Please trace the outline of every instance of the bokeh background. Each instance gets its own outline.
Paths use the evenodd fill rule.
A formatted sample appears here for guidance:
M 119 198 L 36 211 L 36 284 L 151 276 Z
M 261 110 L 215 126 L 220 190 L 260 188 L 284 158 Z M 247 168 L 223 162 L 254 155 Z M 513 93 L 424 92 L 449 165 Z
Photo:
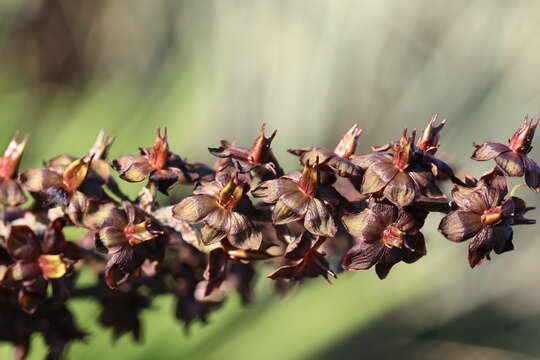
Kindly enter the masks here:
M 85 154 L 100 129 L 118 137 L 110 156 L 134 153 L 137 146 L 150 145 L 156 127 L 168 126 L 172 150 L 193 161 L 212 161 L 206 149 L 224 138 L 250 144 L 262 122 L 279 131 L 273 147 L 286 169 L 294 169 L 296 160 L 285 149 L 310 145 L 333 146 L 342 133 L 357 121 L 364 130 L 358 151 L 397 138 L 404 127 L 421 128 L 435 111 L 450 120 L 443 132 L 441 155 L 463 175 L 466 171 L 478 176 L 490 165 L 469 161 L 473 141 L 495 140 L 505 142 L 526 114 L 540 117 L 540 21 L 540 1 L 480 1 L 240 0 L 0 0 L 0 144 L 6 144 L 16 129 L 33 134 L 21 167 L 39 166 L 41 161 L 63 152 Z M 160 296 L 144 317 L 145 329 L 142 346 L 125 337 L 113 343 L 111 333 L 97 327 L 98 306 L 80 299 L 71 303 L 81 327 L 90 333 L 85 343 L 73 344 L 67 353 L 69 359 L 245 359 L 523 359 L 540 357 L 540 245 L 537 225 L 515 229 L 516 251 L 499 256 L 472 271 L 467 267 L 466 246 L 450 243 L 435 231 L 440 217 L 433 214 L 425 228 L 429 255 L 413 265 L 398 264 L 387 279 L 380 282 L 373 271 L 342 273 L 332 286 L 317 278 L 283 300 L 269 293 L 269 280 L 260 277 L 256 302 L 244 309 L 237 296 L 231 296 L 221 310 L 212 314 L 208 325 L 195 324 L 187 334 L 174 319 L 172 299 Z M 30 359 L 42 359 L 44 352 L 43 341 L 36 337 Z M 538 195 L 522 188 L 520 195 L 538 206 Z M 11 349 L 6 344 L 0 347 L 1 359 L 11 359 Z M 540 152 L 534 149 L 531 157 L 540 160 Z M 123 187 L 133 194 L 137 186 Z

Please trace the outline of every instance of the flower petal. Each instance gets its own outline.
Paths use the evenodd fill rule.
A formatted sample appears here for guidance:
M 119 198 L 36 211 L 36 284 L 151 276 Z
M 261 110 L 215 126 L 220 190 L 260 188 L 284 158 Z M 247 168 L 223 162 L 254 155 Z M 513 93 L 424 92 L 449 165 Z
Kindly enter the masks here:
M 523 157 L 525 164 L 525 177 L 526 183 L 529 187 L 531 189 L 536 192 L 540 192 L 540 167 L 536 163 L 536 162 L 531 159 L 527 157 Z
M 32 261 L 18 260 L 13 264 L 8 267 L 6 272 L 2 280 L 2 285 L 6 286 L 11 287 L 15 285 L 14 283 L 20 281 L 32 279 L 40 275 L 41 274 L 41 270 L 36 261 Z
M 410 205 L 414 200 L 416 196 L 416 190 L 415 185 L 413 181 L 407 173 L 399 171 L 395 176 L 386 186 L 383 193 L 386 198 L 395 205 L 400 207 L 404 207 Z
M 217 243 L 227 236 L 226 232 L 220 231 L 206 224 L 204 224 L 201 229 L 201 240 L 204 245 L 207 246 L 213 245 Z
M 98 235 L 99 235 L 99 239 L 103 245 L 107 248 L 114 248 L 115 246 L 119 246 L 127 244 L 127 239 L 122 229 L 117 228 L 112 226 L 107 226 L 101 229 L 100 228 Z
M 273 214 L 274 216 L 274 225 L 283 224 L 298 220 L 304 217 L 305 213 L 306 213 L 310 198 L 301 191 L 296 191 L 285 195 L 281 197 L 275 205 Z
M 371 267 L 376 264 L 380 257 L 382 253 L 384 246 L 383 242 L 369 243 L 361 242 L 349 250 L 343 259 L 342 263 L 342 267 L 347 270 L 362 270 L 367 269 Z
M 380 240 L 386 224 L 384 224 L 379 215 L 370 209 L 366 209 L 359 213 L 351 215 L 346 215 L 342 217 L 342 223 L 350 234 L 359 241 L 364 242 L 372 243 L 381 241 Z
M 402 253 L 401 249 L 394 247 L 389 248 L 385 246 L 376 265 L 376 273 L 380 279 L 385 279 L 393 266 L 402 260 Z
M 510 150 L 508 147 L 502 144 L 494 142 L 486 142 L 480 145 L 476 144 L 475 145 L 476 148 L 471 158 L 475 160 L 481 161 L 485 161 L 490 160 L 502 153 Z
M 365 194 L 370 194 L 378 192 L 384 188 L 396 175 L 398 171 L 391 162 L 381 161 L 374 163 L 369 167 L 364 175 L 362 186 L 362 192 Z
M 304 225 L 307 230 L 311 233 L 315 235 L 323 236 L 328 237 L 332 237 L 337 233 L 337 228 L 334 221 L 332 215 L 328 211 L 324 203 L 320 199 L 312 198 L 307 208 L 307 211 L 305 215 Z
M 277 202 L 280 197 L 291 193 L 299 190 L 298 185 L 291 180 L 285 178 L 281 178 L 276 180 L 271 180 L 263 182 L 256 187 L 251 193 L 253 197 L 261 199 L 264 203 L 273 203 Z
M 112 162 L 112 167 L 118 172 L 120 177 L 125 180 L 129 182 L 140 182 L 148 178 L 152 170 L 152 166 L 144 156 L 124 156 L 118 158 Z
M 459 211 L 454 211 L 445 216 L 441 221 L 439 227 L 439 231 L 449 240 L 455 242 L 461 242 L 474 236 L 482 229 L 481 216 L 470 211 L 465 211 L 457 210 Z
M 26 202 L 27 199 L 19 184 L 14 180 L 9 178 L 1 180 L 0 185 L 0 203 L 4 205 L 13 207 L 18 206 Z
M 49 170 L 41 169 L 29 169 L 20 174 L 19 178 L 21 183 L 25 189 L 31 192 L 45 192 L 49 188 L 53 186 L 58 186 L 62 185 L 62 176 L 55 172 Z
M 369 153 L 371 154 L 354 155 L 356 154 L 351 155 L 350 160 L 355 164 L 359 166 L 364 169 L 366 169 L 376 162 L 382 161 L 383 162 L 390 162 L 393 160 L 389 154 L 381 153 Z
M 6 247 L 8 252 L 13 259 L 26 260 L 36 260 L 41 253 L 41 247 L 37 236 L 32 229 L 24 225 L 20 225 L 18 226 L 12 226 L 11 228 Z
M 519 177 L 523 176 L 524 172 L 524 164 L 521 156 L 513 151 L 508 151 L 502 153 L 495 157 L 495 161 L 502 170 L 509 176 L 515 177 Z
M 257 250 L 260 248 L 262 241 L 262 234 L 261 232 L 251 228 L 247 230 L 242 232 L 235 235 L 229 235 L 227 238 L 232 245 L 237 248 L 242 249 L 252 249 Z
M 180 220 L 192 223 L 200 222 L 211 212 L 219 207 L 216 200 L 210 196 L 204 195 L 194 195 L 188 197 L 184 199 L 179 203 L 173 206 L 172 211 L 174 217 Z

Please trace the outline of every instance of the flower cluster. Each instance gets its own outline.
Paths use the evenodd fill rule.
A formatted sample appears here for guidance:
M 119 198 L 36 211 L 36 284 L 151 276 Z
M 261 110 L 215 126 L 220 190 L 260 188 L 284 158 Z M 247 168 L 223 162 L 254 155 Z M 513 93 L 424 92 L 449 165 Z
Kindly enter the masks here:
M 271 146 L 278 132 L 266 136 L 264 124 L 250 148 L 222 140 L 219 147 L 208 149 L 217 158 L 214 165 L 192 163 L 170 151 L 167 132 L 158 130 L 152 146 L 138 148 L 138 154 L 106 159 L 115 140 L 101 132 L 87 154 L 64 154 L 44 162 L 44 168 L 18 170 L 29 137 L 14 136 L 0 160 L 0 324 L 0 340 L 13 343 L 18 360 L 28 356 L 31 335 L 42 333 L 52 359 L 61 357 L 66 344 L 86 337 L 67 306 L 71 298 L 91 297 L 101 305 L 100 325 L 111 329 L 114 337 L 129 334 L 139 341 L 141 330 L 140 313 L 151 306 L 154 296 L 168 294 L 176 298 L 176 317 L 187 329 L 195 321 L 205 322 L 210 312 L 220 307 L 230 292 L 237 292 L 245 304 L 252 300 L 257 271 L 272 266 L 267 276 L 276 282 L 276 291 L 284 292 L 307 279 L 321 276 L 329 281 L 342 271 L 375 268 L 376 275 L 383 280 L 400 261 L 411 265 L 427 254 L 426 239 L 422 231 L 425 221 L 432 211 L 444 214 L 438 229 L 451 242 L 469 241 L 468 262 L 474 268 L 493 253 L 500 254 L 514 249 L 512 227 L 536 222 L 524 216 L 532 209 L 509 189 L 508 177 L 524 177 L 526 185 L 535 192 L 540 191 L 540 168 L 529 156 L 538 121 L 526 119 L 506 145 L 495 142 L 475 143 L 472 159 L 480 161 L 494 160 L 496 167 L 477 179 L 470 175 L 456 176 L 451 166 L 437 156 L 444 120 L 437 125 L 437 116 L 433 116 L 417 140 L 417 132 L 405 129 L 400 138 L 364 154 L 355 153 L 362 131 L 356 124 L 338 141 L 333 150 L 315 146 L 288 150 L 299 159 L 298 170 L 286 173 L 278 162 Z M 135 199 L 123 193 L 115 178 L 130 182 L 146 182 Z M 193 194 L 179 199 L 177 186 L 191 185 Z M 448 195 L 443 191 L 448 183 L 452 185 Z M 170 196 L 158 201 L 158 192 Z

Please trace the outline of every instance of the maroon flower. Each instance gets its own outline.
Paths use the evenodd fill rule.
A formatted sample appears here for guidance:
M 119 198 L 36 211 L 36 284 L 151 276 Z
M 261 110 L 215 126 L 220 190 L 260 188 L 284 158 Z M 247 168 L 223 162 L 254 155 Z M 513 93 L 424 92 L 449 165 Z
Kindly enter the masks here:
M 343 259 L 342 266 L 348 270 L 359 270 L 368 269 L 375 265 L 376 272 L 380 279 L 384 279 L 395 264 L 401 261 L 408 263 L 413 263 L 426 254 L 425 242 L 423 235 L 419 230 L 423 224 L 425 214 L 421 212 L 419 214 L 397 208 L 392 205 L 372 202 L 370 207 L 357 214 L 351 214 L 343 216 L 342 220 L 347 230 L 356 239 L 356 244 L 351 248 Z
M 220 167 L 216 171 L 221 171 L 227 166 L 232 165 L 236 169 L 243 173 L 255 170 L 259 172 L 259 177 L 263 180 L 272 179 L 283 175 L 283 171 L 279 165 L 271 149 L 271 144 L 277 132 L 277 130 L 272 133 L 269 137 L 265 137 L 265 128 L 266 124 L 262 124 L 259 136 L 255 140 L 251 148 L 236 145 L 225 140 L 221 140 L 219 148 L 208 148 L 211 154 L 219 158 L 228 159 L 220 163 Z
M 530 189 L 536 192 L 540 192 L 540 169 L 535 162 L 526 155 L 532 150 L 532 142 L 539 120 L 529 120 L 527 115 L 522 125 L 508 141 L 508 146 L 495 142 L 486 142 L 482 144 L 473 144 L 476 148 L 472 156 L 473 160 L 484 161 L 494 159 L 498 166 L 507 176 L 518 177 L 525 175 L 525 180 Z
M 472 269 L 483 261 L 484 257 L 489 260 L 491 251 L 500 254 L 514 249 L 512 225 L 535 223 L 535 220 L 524 219 L 524 214 L 533 208 L 528 208 L 523 200 L 515 197 L 503 200 L 507 193 L 506 180 L 497 168 L 481 177 L 474 188 L 463 187 L 456 185 L 452 191 L 452 195 L 457 208 L 442 219 L 438 229 L 449 241 L 460 242 L 473 238 L 469 245 L 469 263 Z
M 204 184 L 194 191 L 195 195 L 187 197 L 173 207 L 173 216 L 178 219 L 190 223 L 203 223 L 201 231 L 203 245 L 218 247 L 221 240 L 227 237 L 231 244 L 238 248 L 251 249 L 259 249 L 262 239 L 262 235 L 254 226 L 249 216 L 255 212 L 252 203 L 246 195 L 248 188 L 246 184 L 240 180 L 236 174 L 231 176 L 227 173 L 219 173 L 213 182 Z
M 438 115 L 434 114 L 428 123 L 427 127 L 424 130 L 416 145 L 416 149 L 423 152 L 433 155 L 435 154 L 439 147 L 440 132 L 446 123 L 446 119 L 443 119 L 439 125 L 435 125 Z
M 44 207 L 53 207 L 61 205 L 67 205 L 75 193 L 85 180 L 92 162 L 93 155 L 88 155 L 71 162 L 64 169 L 61 174 L 55 171 L 47 169 L 29 169 L 20 174 L 20 180 L 23 187 L 30 192 L 37 198 L 43 200 Z
M 325 257 L 325 253 L 318 251 L 327 238 L 314 236 L 305 230 L 301 235 L 288 244 L 284 257 L 292 263 L 288 265 L 282 266 L 266 276 L 274 280 L 285 279 L 283 280 L 298 281 L 307 278 L 312 278 L 322 276 L 330 283 L 329 276 L 336 278 L 336 274 L 329 268 L 329 264 Z
M 18 206 L 26 202 L 26 197 L 23 192 L 20 185 L 17 180 L 17 175 L 18 169 L 23 152 L 28 140 L 28 134 L 23 138 L 21 142 L 17 142 L 18 132 L 16 132 L 0 160 L 0 203 L 6 206 Z
M 303 172 L 300 176 L 284 176 L 275 180 L 271 180 L 261 183 L 257 188 L 252 191 L 252 195 L 256 198 L 260 198 L 263 202 L 270 204 L 275 204 L 273 209 L 272 220 L 275 225 L 280 225 L 302 220 L 306 229 L 314 235 L 329 237 L 333 237 L 337 230 L 332 214 L 335 204 L 335 191 L 330 188 L 321 185 L 319 181 L 319 171 L 318 166 L 305 165 Z
M 22 308 L 29 313 L 34 312 L 47 295 L 48 280 L 61 278 L 68 272 L 79 257 L 78 248 L 74 243 L 67 242 L 64 237 L 62 231 L 63 224 L 59 219 L 49 225 L 41 240 L 29 226 L 12 226 L 7 242 L 6 248 L 14 263 L 8 267 L 1 282 L 2 286 L 19 289 L 19 301 Z
M 123 211 L 115 207 L 108 207 L 100 211 L 96 211 L 97 217 L 103 218 L 100 221 L 102 226 L 97 233 L 95 238 L 97 249 L 107 253 L 109 257 L 106 267 L 105 275 L 105 279 L 110 288 L 115 288 L 128 280 L 140 267 L 146 258 L 150 257 L 148 241 L 160 236 L 163 232 L 148 218 L 131 203 L 123 202 Z M 87 223 L 91 221 L 86 220 Z
M 300 162 L 305 165 L 318 163 L 322 171 L 326 171 L 335 172 L 337 175 L 345 177 L 358 177 L 363 174 L 363 170 L 358 166 L 349 160 L 356 150 L 358 139 L 362 132 L 356 123 L 342 138 L 336 147 L 333 151 L 319 147 L 310 147 L 298 149 L 290 149 L 287 151 L 300 157 Z M 324 183 L 329 183 L 334 181 L 327 181 Z
M 152 148 L 139 148 L 140 155 L 136 156 L 122 156 L 112 161 L 112 167 L 118 172 L 120 177 L 129 182 L 141 182 L 148 179 L 157 186 L 159 191 L 166 194 L 178 183 L 192 183 L 197 177 L 195 166 L 186 163 L 177 155 L 170 152 L 167 137 L 167 130 L 166 128 L 162 137 L 158 128 L 156 137 Z
M 367 169 L 363 179 L 362 188 L 362 193 L 378 197 L 382 196 L 398 207 L 403 207 L 411 205 L 417 200 L 427 203 L 430 199 L 436 202 L 445 201 L 445 197 L 437 186 L 434 175 L 424 160 L 427 155 L 416 151 L 414 143 L 416 134 L 414 130 L 411 136 L 407 138 L 407 130 L 405 130 L 399 143 L 394 143 L 376 150 L 385 150 L 391 147 L 394 151 L 393 155 L 377 152 L 372 154 L 353 157 L 354 162 Z

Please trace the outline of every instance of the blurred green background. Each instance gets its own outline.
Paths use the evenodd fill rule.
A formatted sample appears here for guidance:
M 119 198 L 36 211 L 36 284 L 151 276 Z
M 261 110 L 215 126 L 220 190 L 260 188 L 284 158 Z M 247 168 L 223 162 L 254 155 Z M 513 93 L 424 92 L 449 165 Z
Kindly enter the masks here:
M 504 142 L 518 126 L 524 115 L 539 116 L 540 84 L 537 73 L 540 62 L 540 1 L 496 1 L 222 0 L 25 0 L 0 0 L 0 144 L 6 144 L 16 129 L 33 134 L 21 167 L 40 166 L 41 161 L 60 153 L 85 154 L 100 129 L 118 137 L 109 156 L 130 154 L 152 142 L 156 126 L 168 126 L 171 149 L 192 161 L 212 161 L 206 149 L 223 138 L 249 145 L 263 121 L 279 131 L 273 147 L 285 168 L 293 170 L 296 159 L 286 153 L 286 148 L 313 145 L 331 146 L 356 121 L 364 130 L 358 151 L 396 139 L 404 127 L 422 128 L 433 112 L 450 119 L 442 135 L 440 156 L 455 166 L 459 176 L 467 171 L 478 176 L 490 165 L 469 161 L 473 141 L 494 140 Z M 173 317 L 172 298 L 160 296 L 144 317 L 144 340 L 138 346 L 127 336 L 114 343 L 110 332 L 97 327 L 98 306 L 80 299 L 71 303 L 81 327 L 90 333 L 86 342 L 73 344 L 67 354 L 69 359 L 360 359 L 523 359 L 540 357 L 540 248 L 537 225 L 515 229 L 515 250 L 470 271 L 466 259 L 466 244 L 456 245 L 445 240 L 435 230 L 440 217 L 433 214 L 425 227 L 429 256 L 412 265 L 398 264 L 385 281 L 379 281 L 373 271 L 341 274 L 332 286 L 317 278 L 283 300 L 270 294 L 269 280 L 260 277 L 256 302 L 244 309 L 236 295 L 231 296 L 222 309 L 212 314 L 208 326 L 194 325 L 187 336 Z M 42 359 L 44 352 L 42 340 L 36 337 L 30 359 Z M 539 196 L 524 189 L 519 194 L 536 206 Z M 5 345 L 0 347 L 1 359 L 11 359 L 11 349 Z M 138 186 L 123 186 L 133 195 Z M 531 156 L 540 160 L 537 148 Z

